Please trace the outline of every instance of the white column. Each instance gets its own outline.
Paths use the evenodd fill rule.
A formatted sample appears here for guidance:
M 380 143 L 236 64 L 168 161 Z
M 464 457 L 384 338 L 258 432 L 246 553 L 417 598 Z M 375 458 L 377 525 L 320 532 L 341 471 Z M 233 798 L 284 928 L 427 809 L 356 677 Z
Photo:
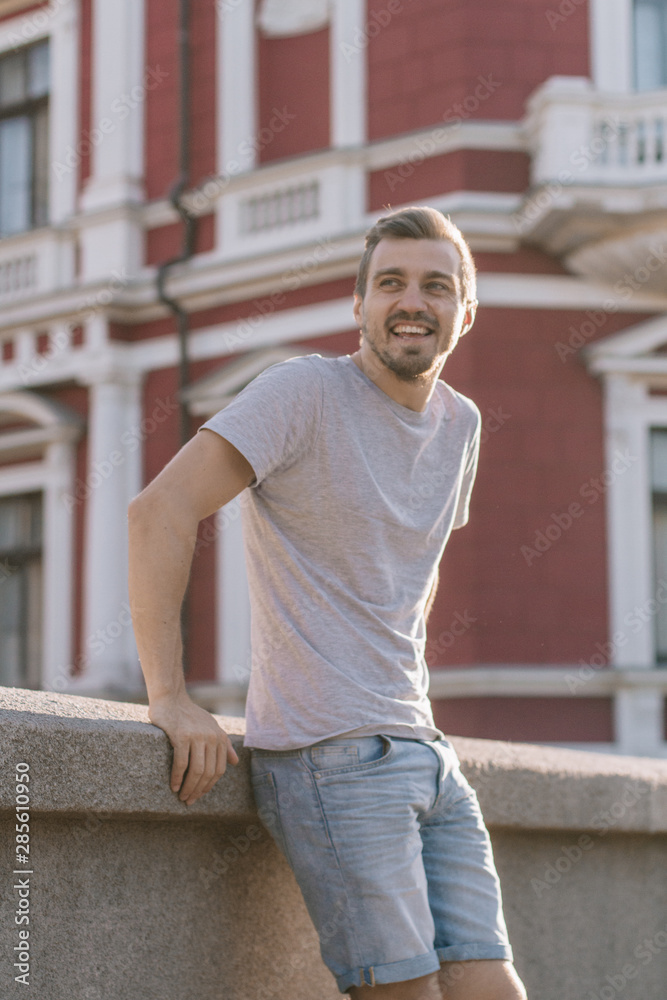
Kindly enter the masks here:
M 144 67 L 144 0 L 93 0 L 93 66 L 91 135 L 93 142 L 91 157 L 91 175 L 81 200 L 82 208 L 91 217 L 82 221 L 82 267 L 84 279 L 98 278 L 123 267 L 132 275 L 141 265 L 141 230 L 132 212 L 132 205 L 143 201 L 143 145 L 146 90 L 161 86 L 160 67 Z
M 633 42 L 634 34 L 632 0 L 590 0 L 589 8 L 590 18 L 592 77 L 595 87 L 601 91 L 611 93 L 627 93 L 633 90 Z
M 216 522 L 216 595 L 217 617 L 217 677 L 222 683 L 247 685 L 250 671 L 250 608 L 241 520 L 241 497 L 237 497 L 218 511 Z
M 622 689 L 616 692 L 614 703 L 614 721 L 617 745 L 620 753 L 629 755 L 648 756 L 663 756 L 664 751 L 663 732 L 663 696 L 659 690 L 642 690 Z
M 69 432 L 69 440 L 58 441 L 46 446 L 44 459 L 45 473 L 43 521 L 43 605 L 42 628 L 42 686 L 47 690 L 64 690 L 73 656 L 72 641 L 72 629 L 74 593 L 74 516 L 71 502 L 74 486 L 75 455 L 73 442 L 79 432 Z
M 625 456 L 626 470 L 612 478 L 607 494 L 610 630 L 613 666 L 628 669 L 647 669 L 655 664 L 654 618 L 650 615 L 647 621 L 640 610 L 649 608 L 653 593 L 651 483 L 648 429 L 646 423 L 647 388 L 644 383 L 621 374 L 607 374 L 604 381 L 604 393 L 606 468 L 613 471 L 616 455 Z M 627 754 L 658 754 L 663 743 L 663 698 L 658 690 L 622 688 L 614 696 L 614 714 L 616 742 L 620 751 Z
M 330 25 L 330 60 L 331 70 L 330 91 L 331 145 L 336 148 L 362 145 L 366 142 L 367 124 L 367 44 L 359 44 L 359 39 L 365 37 L 364 32 L 366 13 L 366 0 L 334 0 Z
M 130 616 L 127 583 L 127 506 L 140 488 L 140 450 L 141 398 L 139 377 L 131 372 L 109 369 L 100 371 L 89 379 L 90 391 L 88 437 L 88 462 L 85 489 L 85 531 L 84 604 L 82 652 L 85 657 L 83 675 L 77 687 L 92 690 L 108 688 L 131 690 L 140 686 L 140 672 Z
M 49 128 L 50 132 L 49 141 L 51 170 L 49 180 L 49 219 L 51 224 L 59 224 L 76 212 L 77 157 L 76 156 L 78 116 L 79 56 L 79 0 L 71 1 L 57 8 L 52 20 L 50 53 L 51 65 L 51 82 Z
M 606 499 L 608 541 L 610 630 L 612 636 L 622 634 L 621 641 L 614 646 L 613 663 L 617 667 L 646 669 L 654 664 L 655 652 L 652 624 L 637 629 L 632 616 L 635 608 L 648 602 L 653 595 L 652 570 L 651 480 L 648 435 L 644 417 L 647 395 L 646 387 L 642 382 L 621 374 L 608 374 L 604 380 L 605 464 L 607 470 L 614 471 L 616 455 L 628 456 L 618 467 L 625 469 L 611 478 Z
M 218 119 L 217 168 L 219 175 L 235 174 L 253 169 L 256 161 L 255 149 L 251 142 L 257 130 L 256 95 L 256 43 L 254 17 L 254 0 L 244 0 L 240 3 L 235 3 L 231 0 L 220 0 L 217 4 L 217 57 L 216 62 Z

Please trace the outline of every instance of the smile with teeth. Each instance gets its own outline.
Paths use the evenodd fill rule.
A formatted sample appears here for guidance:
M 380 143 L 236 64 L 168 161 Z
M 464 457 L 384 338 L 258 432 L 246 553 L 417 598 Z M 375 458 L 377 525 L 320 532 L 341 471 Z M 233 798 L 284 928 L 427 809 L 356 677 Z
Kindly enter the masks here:
M 401 339 L 411 339 L 409 340 L 422 339 L 430 335 L 432 331 L 428 328 L 420 325 L 408 324 L 395 324 L 391 329 L 392 334 L 396 335 Z

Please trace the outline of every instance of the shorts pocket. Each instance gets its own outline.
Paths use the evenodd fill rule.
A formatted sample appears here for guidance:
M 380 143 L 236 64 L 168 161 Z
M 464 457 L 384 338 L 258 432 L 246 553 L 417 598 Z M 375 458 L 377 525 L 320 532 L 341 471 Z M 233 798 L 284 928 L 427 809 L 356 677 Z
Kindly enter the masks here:
M 315 778 L 337 774 L 363 772 L 379 767 L 394 756 L 394 747 L 389 737 L 382 735 L 365 737 L 360 737 L 349 744 L 316 745 L 310 748 L 306 756 L 306 762 L 313 772 Z M 344 755 L 339 752 L 347 751 Z M 350 753 L 354 749 L 354 754 Z
M 277 791 L 273 773 L 265 772 L 252 777 L 252 785 L 259 818 L 262 823 L 272 837 L 283 854 L 287 857 L 287 851 L 280 816 Z
M 357 746 L 332 744 L 333 745 L 312 746 L 310 750 L 310 758 L 312 763 L 317 770 L 323 770 L 331 768 L 345 767 L 359 763 L 359 754 Z

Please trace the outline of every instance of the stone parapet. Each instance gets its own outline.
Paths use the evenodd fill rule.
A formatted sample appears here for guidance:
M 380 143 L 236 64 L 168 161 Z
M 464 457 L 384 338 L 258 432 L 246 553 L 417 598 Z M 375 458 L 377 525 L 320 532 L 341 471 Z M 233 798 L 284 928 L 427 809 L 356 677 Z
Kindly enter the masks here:
M 30 985 L 40 1000 L 298 1000 L 331 1000 L 340 994 L 320 958 L 317 940 L 291 872 L 256 815 L 249 778 L 249 752 L 243 748 L 243 719 L 220 718 L 241 756 L 211 792 L 191 808 L 181 804 L 168 787 L 171 750 L 164 733 L 149 724 L 145 706 L 4 688 L 0 693 L 0 824 L 2 828 L 2 892 L 0 896 L 0 997 L 10 999 L 31 994 L 13 976 L 20 929 L 29 929 Z M 533 1000 L 663 1000 L 667 971 L 667 761 L 606 755 L 491 741 L 453 738 L 464 772 L 477 791 L 493 841 L 516 963 Z M 29 765 L 30 853 L 29 875 L 15 875 L 15 768 L 18 763 Z M 30 925 L 14 922 L 21 895 L 15 885 L 28 878 Z

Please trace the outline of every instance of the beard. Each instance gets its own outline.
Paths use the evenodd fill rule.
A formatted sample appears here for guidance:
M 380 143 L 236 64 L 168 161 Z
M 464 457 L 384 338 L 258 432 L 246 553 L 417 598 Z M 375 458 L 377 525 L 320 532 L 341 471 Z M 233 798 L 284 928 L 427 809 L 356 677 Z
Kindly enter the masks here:
M 374 339 L 368 336 L 368 328 L 364 326 L 362 330 L 363 337 L 368 343 L 373 352 L 383 365 L 402 381 L 415 382 L 426 380 L 441 369 L 450 351 L 437 352 L 433 357 L 423 353 L 421 343 L 413 346 L 403 343 L 401 355 L 395 355 L 389 350 L 389 346 L 376 343 Z

